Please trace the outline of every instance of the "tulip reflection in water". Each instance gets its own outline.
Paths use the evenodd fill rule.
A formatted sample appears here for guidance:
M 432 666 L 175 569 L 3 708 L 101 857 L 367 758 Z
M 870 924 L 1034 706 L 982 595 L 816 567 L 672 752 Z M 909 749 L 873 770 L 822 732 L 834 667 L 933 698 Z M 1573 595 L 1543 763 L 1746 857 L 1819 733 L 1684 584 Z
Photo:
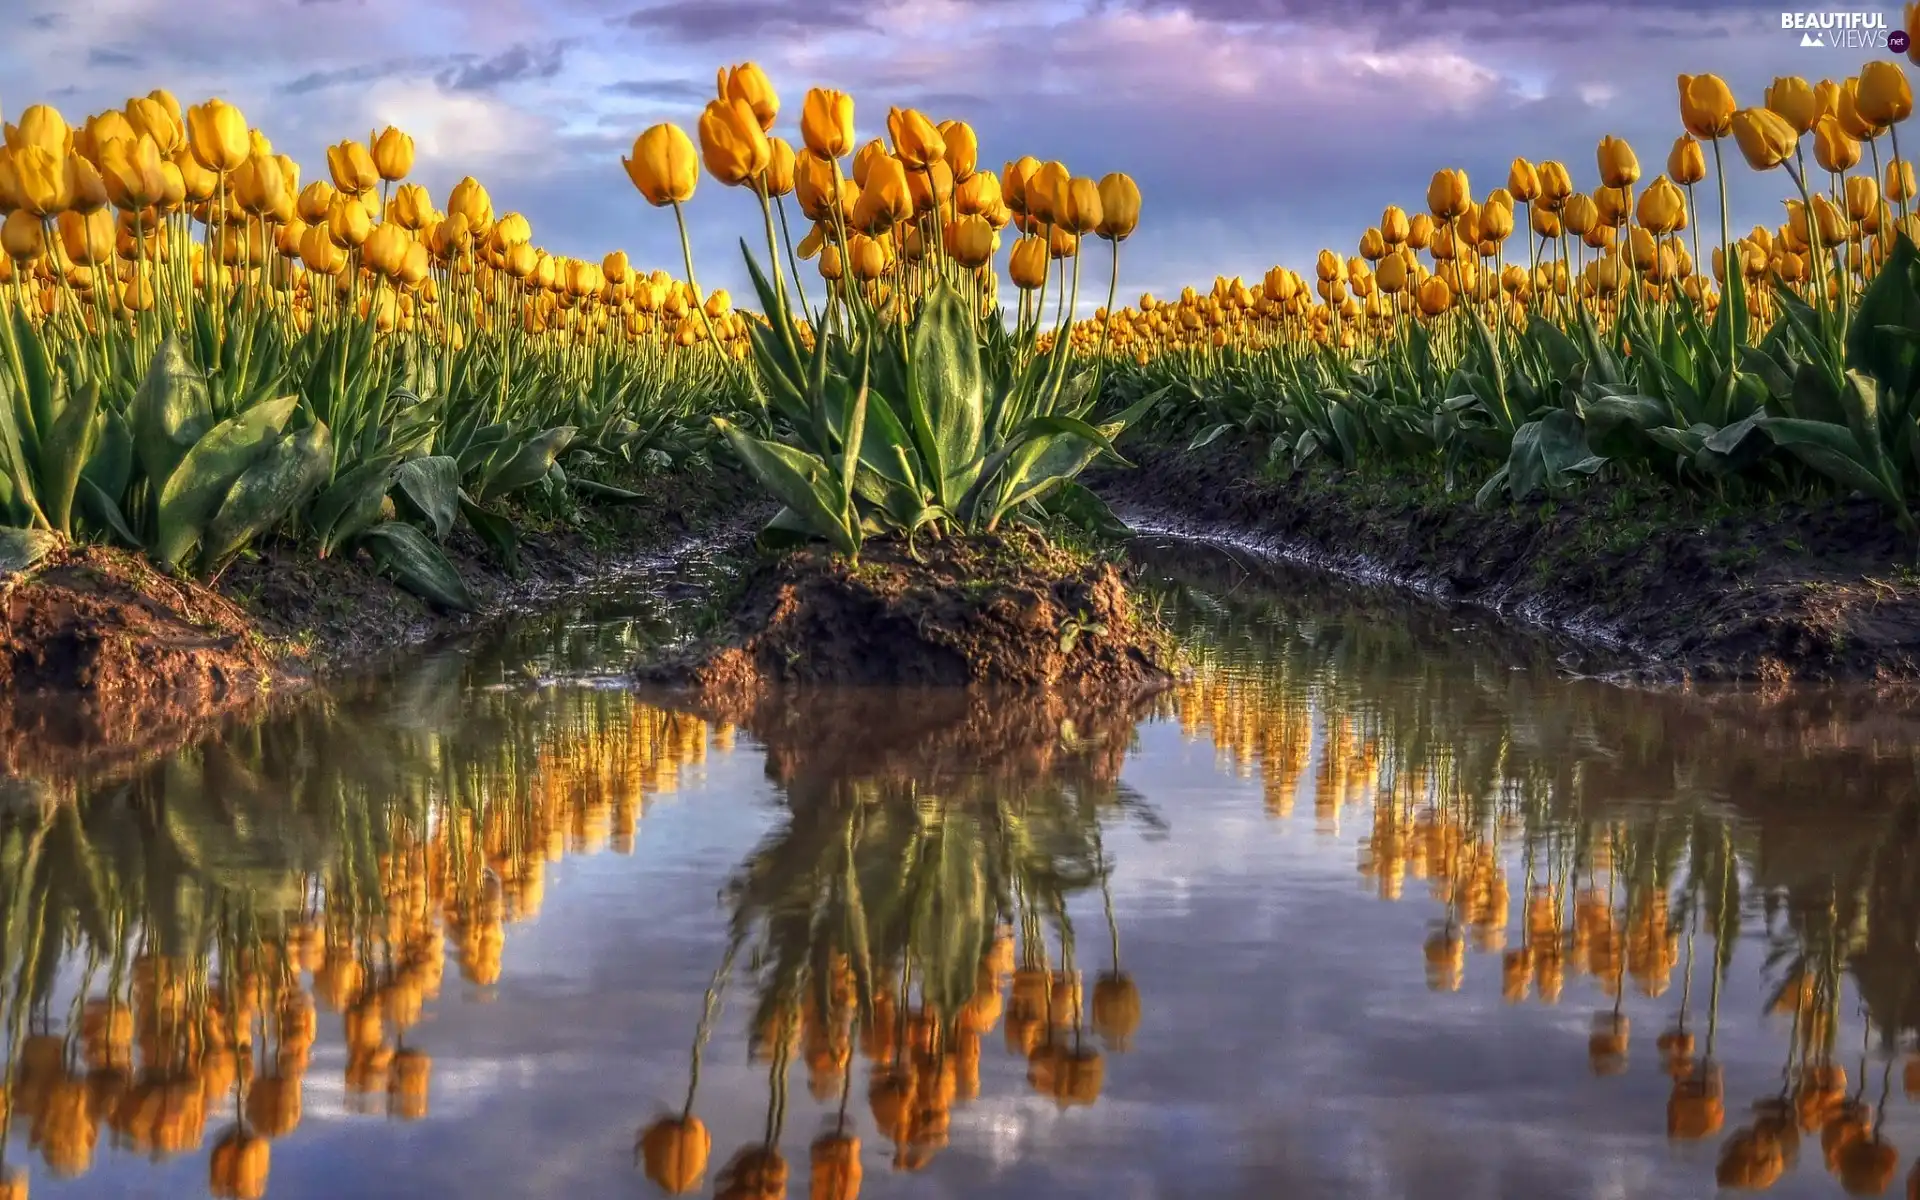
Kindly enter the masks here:
M 784 792 L 787 816 L 735 872 L 727 891 L 731 930 L 728 964 L 742 949 L 751 963 L 750 1053 L 769 1067 L 769 1108 L 764 1137 L 740 1152 L 719 1182 L 722 1196 L 777 1196 L 786 1179 L 778 1143 L 787 1117 L 789 1061 L 798 1056 L 825 1126 L 809 1146 L 810 1192 L 817 1200 L 852 1200 L 862 1185 L 861 1107 L 893 1171 L 922 1171 L 948 1146 L 955 1108 L 980 1096 L 983 1045 L 1003 1025 L 1006 1050 L 1024 1063 L 1027 1087 L 1065 1109 L 1097 1103 L 1105 1083 L 1105 1052 L 1126 1050 L 1139 1029 L 1140 991 L 1122 964 L 1101 823 L 1156 818 L 1116 782 L 1136 714 L 1126 708 L 1078 707 L 1053 699 L 855 694 L 784 706 L 771 698 L 723 715 L 765 742 L 767 770 Z M 1100 888 L 1108 964 L 1085 995 L 1068 902 Z M 650 1170 L 655 1183 L 672 1192 L 674 1182 Z
M 1620 1088 L 1613 1076 L 1657 1069 L 1667 1075 L 1664 1132 L 1677 1143 L 1717 1144 L 1716 1179 L 1727 1188 L 1767 1189 L 1796 1168 L 1801 1138 L 1820 1138 L 1823 1164 L 1844 1189 L 1864 1196 L 1894 1188 L 1904 1156 L 1884 1131 L 1887 1096 L 1920 1092 L 1920 876 L 1911 863 L 1920 839 L 1920 800 L 1910 745 L 1920 744 L 1920 711 L 1878 699 L 1810 698 L 1804 711 L 1789 703 L 1667 694 L 1635 696 L 1629 706 L 1612 688 L 1571 686 L 1518 650 L 1488 673 L 1466 673 L 1431 648 L 1448 640 L 1447 618 L 1393 605 L 1330 622 L 1289 575 L 1259 594 L 1245 586 L 1245 565 L 1181 562 L 1181 572 L 1213 583 L 1200 600 L 1179 592 L 1167 602 L 1197 667 L 1162 703 L 1188 740 L 1210 739 L 1227 771 L 1259 780 L 1266 810 L 1278 822 L 1306 818 L 1328 839 L 1361 821 L 1357 869 L 1367 891 L 1385 902 L 1406 899 L 1409 879 L 1425 882 L 1435 916 L 1419 940 L 1424 979 L 1440 995 L 1472 987 L 1475 957 L 1496 958 L 1505 1002 L 1555 1004 L 1584 991 L 1598 1000 L 1585 1026 L 1593 1087 Z M 1752 985 L 1731 968 L 1746 920 L 1748 953 L 1764 948 L 1769 1011 L 1786 1053 L 1772 1088 L 1715 1057 L 1728 1003 L 1753 1004 Z M 1817 794 L 1850 808 L 1809 836 L 1799 798 Z M 1749 1104 L 1729 1098 L 1741 1086 L 1761 1095 Z M 1723 805 L 1728 796 L 1752 807 L 1736 814 Z
M 712 727 L 598 691 L 469 692 L 466 676 L 422 671 L 397 693 L 342 694 L 264 725 L 107 778 L 75 781 L 70 774 L 0 779 L 0 1018 L 5 1026 L 0 1122 L 16 1139 L 0 1142 L 0 1200 L 26 1196 L 34 1168 L 55 1180 L 85 1174 L 110 1151 L 151 1157 L 202 1156 L 211 1195 L 254 1198 L 267 1192 L 278 1141 L 300 1136 L 313 1047 L 324 1020 L 340 1031 L 347 1111 L 406 1122 L 431 1117 L 433 1059 L 415 1032 L 440 993 L 447 957 L 480 996 L 500 979 L 506 928 L 539 913 L 546 865 L 568 853 L 629 852 L 647 798 L 672 791 L 680 771 L 703 760 Z M 40 1165 L 5 1157 L 22 1146 Z

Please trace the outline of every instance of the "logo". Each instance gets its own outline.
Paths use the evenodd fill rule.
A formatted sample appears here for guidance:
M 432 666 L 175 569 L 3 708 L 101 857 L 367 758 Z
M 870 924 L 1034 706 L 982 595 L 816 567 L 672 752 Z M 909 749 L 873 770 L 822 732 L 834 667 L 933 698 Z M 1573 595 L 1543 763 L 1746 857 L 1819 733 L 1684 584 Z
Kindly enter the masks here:
M 1903 31 L 1891 29 L 1885 12 L 1833 11 L 1781 12 L 1781 29 L 1799 34 L 1799 45 L 1804 48 L 1864 50 L 1892 49 L 1891 42 L 1897 35 L 1903 44 L 1907 40 Z
M 1887 35 L 1887 49 L 1894 54 L 1904 54 L 1909 50 L 1910 40 L 1908 33 L 1903 30 L 1893 30 Z

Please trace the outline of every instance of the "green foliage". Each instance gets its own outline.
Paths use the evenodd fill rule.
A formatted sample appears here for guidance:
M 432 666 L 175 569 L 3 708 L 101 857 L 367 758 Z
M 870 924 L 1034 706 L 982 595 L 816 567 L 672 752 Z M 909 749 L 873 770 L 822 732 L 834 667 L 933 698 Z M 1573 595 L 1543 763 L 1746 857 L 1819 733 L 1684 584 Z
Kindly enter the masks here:
M 969 533 L 991 532 L 1010 520 L 1037 522 L 1049 513 L 1110 528 L 1116 522 L 1092 493 L 1066 489 L 1080 472 L 1102 455 L 1123 463 L 1112 440 L 1153 404 L 1150 395 L 1098 426 L 1090 422 L 1098 369 L 1074 359 L 1064 338 L 1042 353 L 1031 328 L 1009 335 L 997 319 L 976 319 L 977 307 L 947 278 L 933 282 L 906 327 L 846 299 L 830 305 L 811 348 L 803 350 L 783 299 L 742 246 L 758 290 L 775 322 L 754 332 L 754 356 L 780 438 L 762 436 L 722 419 L 716 424 L 739 460 L 784 506 L 763 535 L 770 545 L 822 538 L 842 554 L 856 555 L 864 538 L 888 533 L 910 537 L 925 529 Z

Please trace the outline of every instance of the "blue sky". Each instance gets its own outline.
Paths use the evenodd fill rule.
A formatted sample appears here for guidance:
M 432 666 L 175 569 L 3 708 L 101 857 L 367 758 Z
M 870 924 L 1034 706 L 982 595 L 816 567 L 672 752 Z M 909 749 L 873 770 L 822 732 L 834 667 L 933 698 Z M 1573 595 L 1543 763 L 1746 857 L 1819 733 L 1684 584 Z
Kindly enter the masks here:
M 720 65 L 753 58 L 769 72 L 784 99 L 780 130 L 793 138 L 805 88 L 832 85 L 854 92 L 862 137 L 881 133 L 888 104 L 908 104 L 975 124 L 986 164 L 1027 154 L 1064 160 L 1077 175 L 1128 170 L 1144 190 L 1143 221 L 1123 264 L 1122 293 L 1159 292 L 1282 263 L 1304 272 L 1322 245 L 1348 252 L 1387 202 L 1417 207 L 1436 167 L 1466 166 L 1479 193 L 1503 180 L 1512 155 L 1563 159 L 1581 186 L 1593 185 L 1593 145 L 1604 132 L 1629 138 L 1651 176 L 1678 132 L 1675 73 L 1715 70 L 1750 104 L 1776 74 L 1844 77 L 1876 51 L 1802 48 L 1775 5 L 1719 0 L 1552 5 L 1523 0 L 1084 0 L 808 0 L 198 0 L 190 6 L 166 0 L 11 0 L 8 37 L 0 45 L 0 105 L 10 117 L 30 102 L 53 102 L 73 120 L 164 85 L 188 103 L 217 94 L 235 103 L 313 178 L 326 143 L 394 122 L 418 140 L 416 176 L 443 202 L 451 183 L 470 172 L 488 185 L 498 209 L 525 212 L 539 244 L 554 253 L 594 257 L 621 247 L 646 267 L 678 265 L 673 221 L 634 194 L 618 163 L 641 128 L 664 119 L 692 126 Z M 741 286 L 736 238 L 759 228 L 750 198 L 704 180 L 690 212 L 703 285 Z M 1735 173 L 1737 225 L 1779 221 L 1786 179 Z

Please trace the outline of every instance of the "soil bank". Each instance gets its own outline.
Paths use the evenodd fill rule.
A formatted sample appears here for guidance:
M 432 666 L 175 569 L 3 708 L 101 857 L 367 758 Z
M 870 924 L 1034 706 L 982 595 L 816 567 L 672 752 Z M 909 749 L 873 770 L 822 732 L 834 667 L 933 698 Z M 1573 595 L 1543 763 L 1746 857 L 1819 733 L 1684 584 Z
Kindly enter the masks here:
M 321 561 L 305 545 L 267 544 L 209 585 L 169 577 L 136 552 L 98 546 L 61 549 L 27 572 L 0 578 L 0 771 L 83 769 L 90 773 L 140 761 L 182 744 L 220 720 L 249 720 L 322 679 L 370 666 L 391 653 L 483 629 L 694 539 L 746 539 L 770 511 L 749 480 L 725 464 L 614 481 L 642 498 L 617 504 L 582 504 L 572 521 L 554 522 L 519 513 L 519 570 L 511 572 L 463 526 L 443 547 L 476 602 L 474 613 L 445 612 L 395 585 L 363 555 L 341 554 Z
M 921 539 L 917 550 L 898 540 L 869 540 L 856 562 L 814 547 L 765 561 L 745 579 L 728 624 L 717 636 L 666 660 L 642 664 L 636 672 L 644 682 L 689 686 L 701 692 L 750 694 L 768 687 L 865 686 L 1091 691 L 1132 696 L 1167 686 L 1169 654 L 1158 629 L 1148 627 L 1130 606 L 1122 573 L 1115 564 L 1077 556 L 1020 530 L 965 539 Z
M 1393 476 L 1315 466 L 1284 476 L 1264 469 L 1264 448 L 1222 441 L 1197 451 L 1131 441 L 1122 447 L 1136 470 L 1100 469 L 1087 477 L 1123 518 L 1139 527 L 1205 538 L 1315 566 L 1340 575 L 1414 591 L 1438 602 L 1476 606 L 1551 633 L 1564 645 L 1563 667 L 1642 683 L 1838 681 L 1912 682 L 1920 678 L 1920 577 L 1913 550 L 1878 505 L 1866 499 L 1737 507 L 1671 488 L 1597 488 L 1544 504 L 1475 506 L 1471 489 L 1455 492 Z

